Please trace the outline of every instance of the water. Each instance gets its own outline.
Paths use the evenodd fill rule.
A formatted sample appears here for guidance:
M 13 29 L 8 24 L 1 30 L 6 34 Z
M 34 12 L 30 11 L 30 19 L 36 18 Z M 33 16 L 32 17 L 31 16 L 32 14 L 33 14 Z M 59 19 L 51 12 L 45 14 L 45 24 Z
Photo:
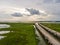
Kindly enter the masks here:
M 6 37 L 7 36 L 0 36 L 0 40 Z
M 14 31 L 0 31 L 0 34 L 6 34 Z M 3 38 L 8 37 L 6 36 L 0 36 L 0 40 Z
M 0 28 L 9 28 L 10 26 L 11 25 L 5 24 L 0 24 Z
M 3 34 L 10 33 L 10 31 L 0 31 L 0 34 Z

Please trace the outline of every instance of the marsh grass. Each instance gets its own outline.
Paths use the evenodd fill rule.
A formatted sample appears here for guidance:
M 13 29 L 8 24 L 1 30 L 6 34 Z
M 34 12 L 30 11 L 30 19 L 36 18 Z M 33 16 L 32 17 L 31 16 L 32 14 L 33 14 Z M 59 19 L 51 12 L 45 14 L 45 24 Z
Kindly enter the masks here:
M 40 23 L 56 31 L 60 32 L 60 23 Z
M 10 30 L 8 31 L 14 31 L 7 34 L 3 34 L 3 36 L 8 36 L 5 38 L 0 40 L 0 45 L 36 45 L 35 33 L 33 25 L 33 23 L 4 23 L 10 25 L 11 27 L 10 28 L 6 28 L 0 29 L 1 30 L 5 30 L 3 31 L 8 30 L 6 31 Z

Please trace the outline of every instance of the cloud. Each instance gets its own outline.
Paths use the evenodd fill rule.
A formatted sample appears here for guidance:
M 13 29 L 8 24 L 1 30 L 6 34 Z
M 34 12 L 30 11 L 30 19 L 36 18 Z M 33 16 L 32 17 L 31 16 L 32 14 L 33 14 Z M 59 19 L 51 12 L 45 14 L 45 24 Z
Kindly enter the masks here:
M 60 3 L 60 0 L 56 0 L 56 3 Z
M 12 16 L 16 17 L 20 17 L 24 16 L 20 13 L 16 12 L 10 15 L 12 15 Z
M 7 21 L 9 21 L 8 18 L 11 19 L 10 21 L 17 21 L 18 20 L 18 21 L 21 21 L 22 20 L 22 21 L 27 21 L 27 20 L 30 20 L 30 21 L 33 20 L 34 22 L 35 20 L 55 20 L 56 19 L 56 20 L 60 20 L 60 16 L 59 15 L 60 15 L 60 4 L 59 3 L 60 3 L 60 0 L 0 0 L 0 12 L 3 10 L 6 10 L 2 12 L 2 14 L 0 13 L 0 18 L 2 18 L 3 19 L 3 22 L 5 20 L 6 17 Z M 10 8 L 11 7 L 11 9 L 7 9 L 7 8 Z M 48 16 L 48 15 L 51 15 L 51 16 Z M 22 9 L 23 7 L 24 9 Z M 42 14 L 41 14 L 42 11 Z M 25 9 L 25 11 L 24 10 Z M 5 14 L 5 13 L 7 13 Z M 2 9 L 1 8 L 2 8 Z M 4 8 L 4 9 L 3 9 Z M 6 8 L 6 9 L 5 8 Z M 38 9 L 38 10 L 37 10 Z M 41 10 L 41 11 L 40 10 Z M 54 15 L 54 16 L 53 16 Z M 39 19 L 38 19 L 39 18 Z
M 45 0 L 42 2 L 47 3 L 53 3 L 53 0 Z
M 9 14 L 7 13 L 4 12 L 6 11 L 0 11 L 0 19 L 7 19 L 8 18 L 9 19 L 13 17 Z
M 32 9 L 26 8 L 27 11 L 30 12 L 31 15 L 40 15 L 40 14 L 39 10 L 38 10 L 31 8 Z

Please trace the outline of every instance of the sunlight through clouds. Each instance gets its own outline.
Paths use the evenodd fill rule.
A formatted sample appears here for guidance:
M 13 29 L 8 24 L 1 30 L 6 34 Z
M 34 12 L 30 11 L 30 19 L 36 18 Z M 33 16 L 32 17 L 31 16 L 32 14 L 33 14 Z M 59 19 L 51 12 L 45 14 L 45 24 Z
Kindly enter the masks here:
M 59 22 L 60 18 L 59 19 L 60 15 L 60 1 L 58 0 L 0 0 L 0 21 L 40 21 L 45 20 L 45 21 L 50 20 L 58 20 Z M 1 19 L 2 19 L 3 20 L 1 20 Z

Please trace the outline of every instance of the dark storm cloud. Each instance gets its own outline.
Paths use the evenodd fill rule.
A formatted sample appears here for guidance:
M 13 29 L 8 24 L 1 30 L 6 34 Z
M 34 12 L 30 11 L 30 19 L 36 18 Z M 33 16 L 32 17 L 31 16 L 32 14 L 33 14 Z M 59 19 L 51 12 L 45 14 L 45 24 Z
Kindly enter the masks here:
M 49 3 L 47 4 L 52 3 L 60 3 L 60 0 L 43 0 L 43 3 Z
M 60 0 L 56 0 L 56 3 L 60 3 Z
M 36 15 L 34 14 L 39 15 L 40 15 L 40 14 L 39 10 L 34 9 L 32 8 L 30 9 L 26 8 L 26 10 L 30 12 L 31 15 Z
M 42 2 L 47 3 L 52 3 L 54 1 L 52 0 L 45 0 Z
M 16 12 L 12 14 L 11 15 L 15 17 L 19 17 L 24 16 L 20 13 Z

